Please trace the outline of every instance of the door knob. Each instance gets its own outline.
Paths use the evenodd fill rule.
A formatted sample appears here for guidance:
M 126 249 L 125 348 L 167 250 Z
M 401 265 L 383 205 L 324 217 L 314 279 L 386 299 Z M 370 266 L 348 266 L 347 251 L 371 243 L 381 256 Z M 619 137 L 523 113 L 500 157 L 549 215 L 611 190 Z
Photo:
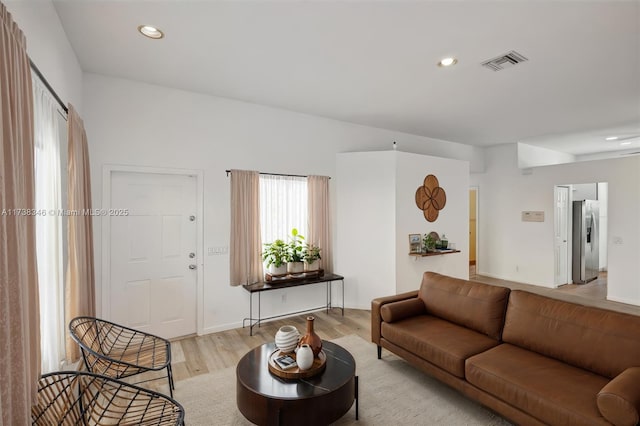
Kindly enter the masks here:
M 189 269 L 193 270 L 197 269 L 197 266 L 194 264 L 190 264 L 189 267 Z

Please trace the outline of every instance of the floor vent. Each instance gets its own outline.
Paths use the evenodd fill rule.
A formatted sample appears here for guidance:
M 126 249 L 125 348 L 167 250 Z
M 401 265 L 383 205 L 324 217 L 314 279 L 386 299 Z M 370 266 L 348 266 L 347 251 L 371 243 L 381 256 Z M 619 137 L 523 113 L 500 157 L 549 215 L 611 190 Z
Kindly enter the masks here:
M 520 54 L 514 51 L 510 51 L 510 52 L 486 61 L 482 62 L 481 65 L 485 67 L 494 71 L 499 71 L 508 68 L 512 67 L 520 63 L 528 60 L 527 58 Z

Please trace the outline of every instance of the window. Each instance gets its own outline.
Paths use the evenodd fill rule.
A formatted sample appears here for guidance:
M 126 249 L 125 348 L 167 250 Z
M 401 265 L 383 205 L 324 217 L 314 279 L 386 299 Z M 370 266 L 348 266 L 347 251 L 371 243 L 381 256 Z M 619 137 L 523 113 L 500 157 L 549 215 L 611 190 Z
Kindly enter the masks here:
M 61 147 L 58 121 L 60 116 L 57 111 L 55 103 L 48 91 L 37 77 L 33 77 L 34 115 L 34 127 L 35 208 L 39 213 L 36 217 L 36 251 L 38 272 L 40 311 L 41 357 L 42 373 L 60 370 L 65 357 L 64 341 L 63 264 L 63 223 L 59 212 L 62 206 L 62 196 Z
M 311 175 L 307 177 L 297 177 L 260 174 L 256 171 L 238 170 L 230 170 L 231 176 L 230 200 L 231 204 L 230 279 L 231 286 L 260 282 L 263 278 L 263 265 L 261 253 L 264 247 L 259 243 L 271 243 L 278 239 L 286 240 L 293 228 L 298 229 L 298 233 L 304 235 L 306 242 L 320 247 L 322 251 L 322 258 L 319 266 L 327 273 L 332 273 L 332 260 L 329 197 L 329 177 Z
M 293 228 L 297 229 L 300 234 L 306 236 L 308 231 L 308 200 L 307 178 L 286 176 L 268 175 L 260 175 L 260 215 L 261 239 L 263 243 L 269 243 L 279 239 L 287 240 Z

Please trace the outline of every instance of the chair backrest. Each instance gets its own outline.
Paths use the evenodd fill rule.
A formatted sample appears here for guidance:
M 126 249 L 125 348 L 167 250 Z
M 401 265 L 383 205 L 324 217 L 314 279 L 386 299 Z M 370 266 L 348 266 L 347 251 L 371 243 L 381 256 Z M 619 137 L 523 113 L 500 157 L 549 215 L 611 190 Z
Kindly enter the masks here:
M 82 349 L 88 349 L 100 354 L 103 353 L 103 348 L 101 342 L 99 328 L 99 322 L 96 318 L 83 316 L 75 318 L 69 323 L 69 329 L 72 339 L 78 343 Z
M 79 378 L 76 374 L 65 372 L 44 375 L 39 382 L 38 397 L 37 404 L 31 408 L 32 425 L 75 424 L 83 424 L 82 420 L 83 416 L 81 411 Z
M 32 407 L 32 425 L 93 425 L 134 424 L 172 425 L 182 425 L 184 418 L 184 409 L 178 402 L 162 394 L 117 380 L 96 374 L 76 371 L 65 371 L 43 375 L 39 382 L 38 400 L 36 405 Z

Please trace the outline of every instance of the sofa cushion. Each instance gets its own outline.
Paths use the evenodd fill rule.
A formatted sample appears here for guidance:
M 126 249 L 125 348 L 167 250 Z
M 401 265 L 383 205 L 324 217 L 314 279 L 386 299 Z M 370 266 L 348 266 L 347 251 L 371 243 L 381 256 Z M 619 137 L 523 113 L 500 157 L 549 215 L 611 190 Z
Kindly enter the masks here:
M 425 306 L 422 300 L 418 298 L 412 298 L 383 305 L 380 310 L 382 319 L 386 322 L 395 322 L 413 316 L 425 314 L 426 310 Z
M 420 315 L 396 322 L 382 324 L 382 337 L 392 343 L 420 357 L 460 378 L 464 378 L 464 362 L 468 357 L 486 350 L 498 344 L 496 340 L 471 330 L 429 315 Z
M 613 424 L 622 426 L 623 425 L 633 426 L 640 423 L 640 389 L 638 385 L 640 382 L 640 368 L 634 367 L 626 370 L 607 384 L 597 395 L 597 405 L 601 413 Z
M 514 290 L 510 294 L 502 340 L 610 378 L 615 377 L 630 367 L 637 366 L 640 361 L 640 317 L 571 303 L 553 299 L 523 291 Z
M 551 358 L 506 343 L 469 358 L 466 363 L 466 378 L 468 382 L 486 392 L 548 424 L 557 425 L 611 425 L 601 414 L 596 403 L 596 395 L 609 380 L 606 378 L 576 367 L 571 366 Z
M 510 289 L 450 277 L 431 272 L 424 272 L 419 296 L 424 302 L 428 312 L 434 316 L 439 317 L 489 336 L 496 340 L 500 340 Z

